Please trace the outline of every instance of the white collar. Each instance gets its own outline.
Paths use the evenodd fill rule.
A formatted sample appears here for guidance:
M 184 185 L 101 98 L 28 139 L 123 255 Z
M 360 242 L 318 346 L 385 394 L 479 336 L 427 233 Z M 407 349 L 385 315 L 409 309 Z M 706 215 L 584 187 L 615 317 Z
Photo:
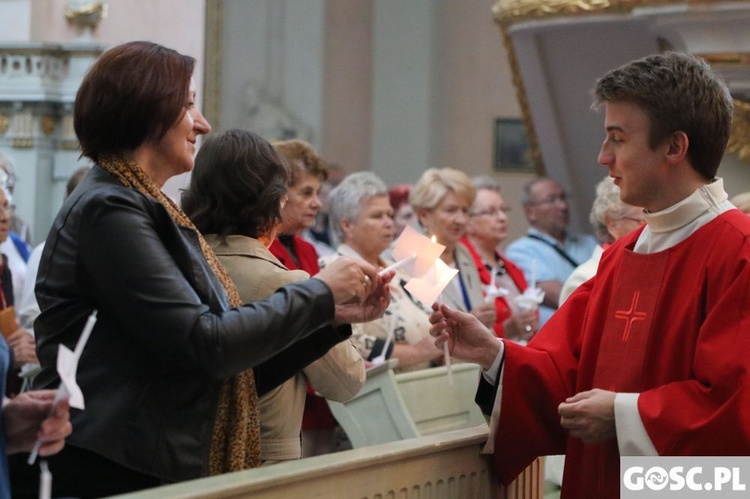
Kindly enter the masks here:
M 651 213 L 644 211 L 644 217 L 651 232 L 655 234 L 674 231 L 692 222 L 707 212 L 712 212 L 714 216 L 726 211 L 726 205 L 721 205 L 727 201 L 728 196 L 723 187 L 723 179 L 715 178 L 712 182 L 699 188 L 686 198 L 663 210 Z

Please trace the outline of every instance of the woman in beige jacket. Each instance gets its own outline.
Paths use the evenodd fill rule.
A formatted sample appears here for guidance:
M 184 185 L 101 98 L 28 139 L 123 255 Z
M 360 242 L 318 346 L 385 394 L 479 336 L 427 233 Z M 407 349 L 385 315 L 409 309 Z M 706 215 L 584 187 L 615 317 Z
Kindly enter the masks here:
M 206 140 L 197 157 L 190 187 L 183 197 L 185 209 L 217 255 L 237 287 L 244 303 L 264 299 L 286 284 L 310 278 L 306 271 L 286 269 L 268 249 L 276 234 L 286 196 L 288 171 L 272 146 L 251 131 L 231 130 Z M 351 328 L 344 328 L 343 341 L 326 352 L 321 350 L 319 359 L 301 370 L 297 375 L 270 391 L 264 391 L 264 380 L 275 373 L 256 372 L 260 411 L 261 435 L 261 459 L 265 464 L 301 458 L 300 436 L 307 381 L 324 397 L 341 402 L 347 401 L 358 392 L 365 380 L 364 361 L 348 338 Z M 296 362 L 293 352 L 288 362 Z

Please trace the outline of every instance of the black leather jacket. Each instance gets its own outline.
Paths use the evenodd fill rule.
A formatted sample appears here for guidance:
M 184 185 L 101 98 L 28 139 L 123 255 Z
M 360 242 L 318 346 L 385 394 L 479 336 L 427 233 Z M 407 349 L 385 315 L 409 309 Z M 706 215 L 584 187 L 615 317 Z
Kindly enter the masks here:
M 57 344 L 74 348 L 89 314 L 98 308 L 98 320 L 80 360 L 77 379 L 85 398 L 86 411 L 70 410 L 74 430 L 67 443 L 93 451 L 125 466 L 172 482 L 207 475 L 207 459 L 221 381 L 262 362 L 269 379 L 258 380 L 266 389 L 280 383 L 351 333 L 350 327 L 334 329 L 329 325 L 335 315 L 331 290 L 320 280 L 312 279 L 284 287 L 267 300 L 230 310 L 225 293 L 202 255 L 196 232 L 177 226 L 161 203 L 133 189 L 125 188 L 109 174 L 96 166 L 66 201 L 49 234 L 40 266 L 36 292 L 42 312 L 35 324 L 38 355 L 44 369 L 35 382 L 36 388 L 55 387 L 60 383 L 56 371 Z

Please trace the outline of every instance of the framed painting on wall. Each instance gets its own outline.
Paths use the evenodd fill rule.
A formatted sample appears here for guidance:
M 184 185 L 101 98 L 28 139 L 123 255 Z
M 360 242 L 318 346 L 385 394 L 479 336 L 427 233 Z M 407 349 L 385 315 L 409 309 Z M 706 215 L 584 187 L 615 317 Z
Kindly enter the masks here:
M 494 170 L 498 172 L 524 172 L 533 173 L 533 169 L 528 141 L 525 127 L 523 121 L 519 118 L 497 118 L 495 121 Z

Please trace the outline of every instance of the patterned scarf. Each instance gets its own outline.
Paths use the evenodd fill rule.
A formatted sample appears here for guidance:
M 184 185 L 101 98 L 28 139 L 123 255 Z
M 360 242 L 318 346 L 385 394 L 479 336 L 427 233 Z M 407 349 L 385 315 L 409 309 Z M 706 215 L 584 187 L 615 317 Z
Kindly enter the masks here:
M 257 394 L 253 370 L 247 370 L 223 382 L 220 392 L 209 455 L 209 474 L 214 475 L 257 467 L 260 463 L 260 432 Z M 213 251 L 185 213 L 155 185 L 150 178 L 137 163 L 121 158 L 107 157 L 100 160 L 99 166 L 117 178 L 124 186 L 132 188 L 159 201 L 166 209 L 176 224 L 195 231 L 198 236 L 202 252 L 210 267 L 222 284 L 233 308 L 243 304 L 235 285 Z

